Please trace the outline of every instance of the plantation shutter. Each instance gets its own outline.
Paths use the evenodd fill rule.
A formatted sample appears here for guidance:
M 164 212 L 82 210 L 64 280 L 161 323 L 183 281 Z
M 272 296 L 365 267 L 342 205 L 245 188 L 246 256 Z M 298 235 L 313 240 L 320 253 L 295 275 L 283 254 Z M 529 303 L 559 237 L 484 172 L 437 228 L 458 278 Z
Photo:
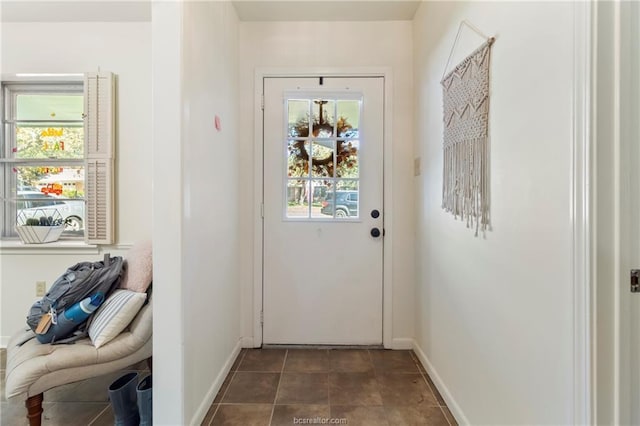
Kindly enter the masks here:
M 114 192 L 113 171 L 114 167 L 115 123 L 114 99 L 115 91 L 113 74 L 109 72 L 85 73 L 84 86 L 85 111 L 84 115 L 85 137 L 85 199 L 86 203 L 85 214 L 85 241 L 90 244 L 112 244 L 114 240 Z

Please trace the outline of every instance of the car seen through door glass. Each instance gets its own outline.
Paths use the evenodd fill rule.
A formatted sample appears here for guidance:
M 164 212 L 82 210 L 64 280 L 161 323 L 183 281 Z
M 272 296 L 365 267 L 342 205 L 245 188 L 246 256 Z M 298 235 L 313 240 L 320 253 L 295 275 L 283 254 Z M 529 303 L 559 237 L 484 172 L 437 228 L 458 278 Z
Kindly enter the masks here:
M 335 193 L 335 218 L 358 217 L 358 191 L 343 191 L 337 190 Z M 325 201 L 322 202 L 321 213 L 330 216 L 334 216 L 334 201 L 330 194 Z

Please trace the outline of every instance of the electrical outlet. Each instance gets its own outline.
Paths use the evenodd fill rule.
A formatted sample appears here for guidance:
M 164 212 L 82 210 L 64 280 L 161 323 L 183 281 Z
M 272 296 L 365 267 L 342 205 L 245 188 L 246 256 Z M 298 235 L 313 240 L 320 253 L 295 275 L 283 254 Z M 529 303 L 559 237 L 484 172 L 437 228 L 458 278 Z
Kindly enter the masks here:
M 46 281 L 36 281 L 36 297 L 41 297 L 45 296 L 46 292 Z

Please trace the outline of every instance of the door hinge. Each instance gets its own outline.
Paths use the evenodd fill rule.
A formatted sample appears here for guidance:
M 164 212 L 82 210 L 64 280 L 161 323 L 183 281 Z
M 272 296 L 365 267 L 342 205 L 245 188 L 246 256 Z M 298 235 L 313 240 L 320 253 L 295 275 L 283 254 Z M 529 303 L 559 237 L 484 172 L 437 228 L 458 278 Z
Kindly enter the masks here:
M 264 203 L 261 203 L 260 206 L 260 214 L 261 218 L 264 218 Z
M 261 110 L 264 111 L 265 103 L 265 97 L 263 93 L 261 96 Z
M 632 269 L 630 272 L 630 291 L 633 293 L 640 293 L 640 269 Z
M 260 321 L 261 327 L 264 323 L 264 312 L 265 311 L 261 310 L 260 315 Z

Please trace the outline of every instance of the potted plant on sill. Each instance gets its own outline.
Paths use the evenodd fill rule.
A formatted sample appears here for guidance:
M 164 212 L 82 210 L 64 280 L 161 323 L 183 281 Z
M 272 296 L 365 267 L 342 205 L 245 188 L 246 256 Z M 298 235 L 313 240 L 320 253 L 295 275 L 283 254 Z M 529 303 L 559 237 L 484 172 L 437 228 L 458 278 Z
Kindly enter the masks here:
M 47 215 L 44 210 L 36 210 L 32 217 L 26 217 L 22 212 L 18 215 L 16 228 L 15 229 L 23 243 L 28 244 L 40 244 L 54 242 L 58 240 L 65 228 L 65 222 L 59 213 L 54 211 L 51 215 Z

